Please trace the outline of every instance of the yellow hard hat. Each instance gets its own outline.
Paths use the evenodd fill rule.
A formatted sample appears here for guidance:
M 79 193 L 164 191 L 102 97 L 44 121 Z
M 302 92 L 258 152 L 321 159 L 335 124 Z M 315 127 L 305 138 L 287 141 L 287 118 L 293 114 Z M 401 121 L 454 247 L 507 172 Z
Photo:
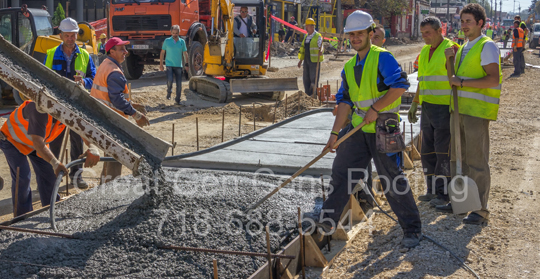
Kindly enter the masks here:
M 100 39 L 106 39 L 107 38 L 106 34 L 102 33 L 100 36 Z
M 311 18 L 307 18 L 305 22 L 305 25 L 316 25 L 315 21 Z

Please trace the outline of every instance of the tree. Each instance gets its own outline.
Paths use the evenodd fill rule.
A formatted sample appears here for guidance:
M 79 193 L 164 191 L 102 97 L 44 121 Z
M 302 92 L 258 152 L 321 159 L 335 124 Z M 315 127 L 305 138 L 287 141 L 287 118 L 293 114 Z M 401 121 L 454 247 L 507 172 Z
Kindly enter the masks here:
M 536 2 L 534 10 L 536 13 L 536 14 L 540 14 L 540 2 Z
M 367 0 L 367 5 L 372 11 L 372 15 L 375 17 L 385 17 L 393 15 L 401 15 L 407 13 L 408 9 L 408 1 L 404 0 Z
M 52 22 L 53 26 L 58 26 L 63 19 L 65 19 L 65 12 L 61 4 L 59 3 L 56 9 L 52 18 Z

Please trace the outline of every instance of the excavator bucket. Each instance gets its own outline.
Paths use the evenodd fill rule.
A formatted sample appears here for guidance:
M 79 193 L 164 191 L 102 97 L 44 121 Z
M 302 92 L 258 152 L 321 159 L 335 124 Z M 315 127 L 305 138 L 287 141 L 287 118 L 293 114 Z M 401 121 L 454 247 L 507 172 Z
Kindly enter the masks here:
M 31 100 L 35 102 L 39 109 L 49 114 L 78 134 L 104 151 L 107 156 L 111 156 L 137 174 L 140 163 L 144 160 L 153 164 L 160 164 L 171 145 L 161 139 L 154 137 L 90 95 L 88 91 L 78 84 L 59 75 L 13 45 L 0 36 L 0 78 Z
M 289 91 L 298 90 L 298 84 L 296 76 L 295 78 L 260 78 L 238 79 L 230 79 L 231 88 L 231 92 L 236 93 L 259 93 L 281 91 Z

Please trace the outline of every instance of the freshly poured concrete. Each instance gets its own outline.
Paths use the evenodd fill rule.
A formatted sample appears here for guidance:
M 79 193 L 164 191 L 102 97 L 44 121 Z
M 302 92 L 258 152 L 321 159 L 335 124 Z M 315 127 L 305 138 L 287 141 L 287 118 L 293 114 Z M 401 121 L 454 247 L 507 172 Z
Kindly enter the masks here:
M 190 156 L 186 158 L 163 162 L 163 166 L 229 170 L 237 170 L 254 172 L 259 171 L 266 172 L 270 169 L 272 173 L 285 174 L 293 174 L 321 153 L 328 140 L 335 118 L 330 111 L 321 110 L 321 112 L 306 116 L 283 125 L 279 123 L 273 125 L 275 128 L 256 136 L 246 135 L 237 143 L 203 154 Z M 329 153 L 302 174 L 316 176 L 321 175 L 330 175 L 333 161 L 335 157 L 335 153 Z M 402 121 L 400 127 L 405 121 L 406 129 L 405 141 L 408 145 L 411 141 L 410 126 L 406 115 L 401 115 Z M 420 129 L 419 121 L 413 127 L 414 138 L 418 136 Z

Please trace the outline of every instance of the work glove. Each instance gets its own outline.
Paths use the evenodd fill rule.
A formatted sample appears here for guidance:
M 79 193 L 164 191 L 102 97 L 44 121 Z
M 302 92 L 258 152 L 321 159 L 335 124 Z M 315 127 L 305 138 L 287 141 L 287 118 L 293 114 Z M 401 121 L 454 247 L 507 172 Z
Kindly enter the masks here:
M 136 113 L 132 115 L 132 116 L 136 122 L 139 127 L 149 126 L 150 124 L 148 118 L 140 112 L 138 111 L 136 111 Z
M 411 106 L 408 112 L 408 119 L 410 123 L 415 123 L 419 120 L 418 119 L 416 115 L 418 104 L 419 103 L 413 102 L 412 102 Z
M 147 110 L 146 110 L 144 105 L 139 104 L 135 103 L 132 103 L 133 108 L 138 111 L 145 115 L 147 114 Z
M 95 166 L 99 161 L 100 160 L 100 156 L 99 149 L 94 144 L 90 144 L 88 149 L 80 156 L 79 155 L 79 159 L 85 158 L 86 157 L 87 158 L 85 162 L 84 167 L 87 168 Z
M 68 174 L 68 170 L 66 168 L 57 158 L 54 157 L 48 162 L 52 165 L 55 175 L 58 176 L 59 172 L 62 171 L 64 172 L 64 175 L 66 175 Z

